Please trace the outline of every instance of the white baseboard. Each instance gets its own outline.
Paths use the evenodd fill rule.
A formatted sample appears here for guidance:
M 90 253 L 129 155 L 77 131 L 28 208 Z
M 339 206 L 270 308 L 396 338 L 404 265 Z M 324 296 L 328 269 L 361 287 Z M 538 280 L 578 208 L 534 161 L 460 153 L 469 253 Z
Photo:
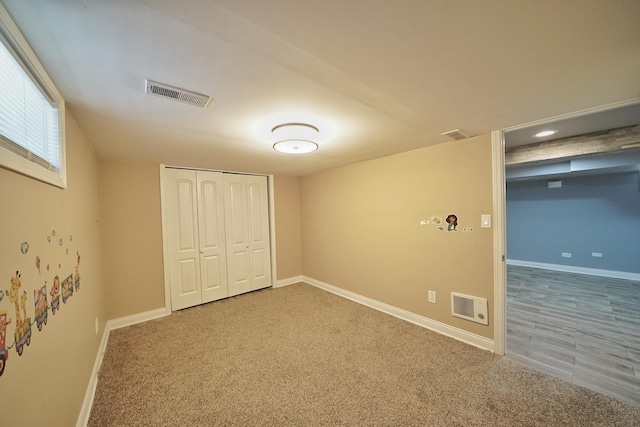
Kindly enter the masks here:
M 576 273 L 581 274 L 598 276 L 603 277 L 616 278 L 636 281 L 640 281 L 640 274 L 638 273 L 625 272 L 610 270 L 598 269 L 582 267 L 553 264 L 519 260 L 508 259 L 506 264 L 510 265 L 535 268 L 564 272 Z
M 162 308 L 107 321 L 105 325 L 101 342 L 98 351 L 85 396 L 77 422 L 76 427 L 86 427 L 89 420 L 90 413 L 96 391 L 98 374 L 106 348 L 110 331 L 124 327 L 167 316 L 171 314 L 170 310 Z
M 76 427 L 86 427 L 89 420 L 90 413 L 94 398 L 97 385 L 97 378 L 99 370 L 106 347 L 110 330 L 105 327 L 100 344 L 89 381 L 79 416 L 77 420 Z
M 278 280 L 273 287 L 276 288 L 286 286 L 297 283 L 303 282 L 305 281 L 304 276 L 300 275 L 299 276 L 289 277 L 291 278 L 282 279 Z
M 304 282 L 374 309 L 436 332 L 482 349 L 494 352 L 495 344 L 493 340 L 469 332 L 416 314 L 378 301 L 305 276 L 304 276 Z
M 136 314 L 115 319 L 108 321 L 106 327 L 109 331 L 132 325 L 167 316 L 171 314 L 171 311 L 164 308 L 160 308 Z

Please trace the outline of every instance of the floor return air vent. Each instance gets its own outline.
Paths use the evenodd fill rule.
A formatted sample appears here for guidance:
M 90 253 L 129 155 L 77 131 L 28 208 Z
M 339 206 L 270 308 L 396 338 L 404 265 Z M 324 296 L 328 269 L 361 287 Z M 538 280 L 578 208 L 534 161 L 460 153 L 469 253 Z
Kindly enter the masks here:
M 487 299 L 476 297 L 452 292 L 451 295 L 452 311 L 452 315 L 458 317 L 468 320 L 486 325 L 488 325 L 488 318 Z
M 204 108 L 208 106 L 212 99 L 212 97 L 210 96 L 190 91 L 172 86 L 147 79 L 146 84 L 145 93 L 163 97 Z

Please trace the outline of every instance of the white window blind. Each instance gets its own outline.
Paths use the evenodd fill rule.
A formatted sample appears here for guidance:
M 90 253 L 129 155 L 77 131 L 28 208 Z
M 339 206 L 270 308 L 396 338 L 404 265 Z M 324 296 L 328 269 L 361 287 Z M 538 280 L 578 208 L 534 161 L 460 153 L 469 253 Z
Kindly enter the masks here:
M 50 102 L 23 69 L 3 43 L 0 43 L 0 133 L 3 147 L 54 172 L 58 172 L 60 167 L 60 140 L 58 111 L 57 104 Z
M 66 188 L 65 122 L 65 102 L 36 55 L 0 0 L 0 167 L 8 169 L 58 187 Z

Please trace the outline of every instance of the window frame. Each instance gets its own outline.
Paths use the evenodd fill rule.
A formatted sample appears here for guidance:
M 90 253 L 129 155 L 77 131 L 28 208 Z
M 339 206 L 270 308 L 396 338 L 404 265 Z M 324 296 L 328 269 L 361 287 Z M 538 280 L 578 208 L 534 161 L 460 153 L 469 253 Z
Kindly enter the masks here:
M 20 155 L 0 145 L 0 167 L 5 168 L 61 188 L 67 188 L 66 166 L 65 119 L 66 112 L 65 101 L 35 54 L 4 6 L 0 2 L 0 41 L 10 52 L 45 98 L 57 105 L 58 113 L 59 153 L 59 164 L 58 171 L 53 171 L 30 159 Z

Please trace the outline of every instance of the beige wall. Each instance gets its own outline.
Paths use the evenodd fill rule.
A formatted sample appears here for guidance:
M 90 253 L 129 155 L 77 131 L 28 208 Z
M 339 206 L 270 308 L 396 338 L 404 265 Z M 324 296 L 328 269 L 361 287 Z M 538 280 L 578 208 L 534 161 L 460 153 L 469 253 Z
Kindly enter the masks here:
M 492 230 L 480 228 L 480 215 L 492 211 L 491 154 L 490 135 L 449 143 L 332 170 L 303 178 L 280 176 L 274 178 L 277 280 L 283 280 L 304 275 L 427 317 L 489 338 L 493 337 L 493 329 L 450 316 L 450 292 L 455 291 L 487 298 L 493 310 Z M 104 161 L 101 165 L 104 261 L 108 320 L 164 307 L 164 295 L 159 170 L 158 165 Z M 444 219 L 450 212 L 459 216 L 459 232 L 439 232 L 435 226 L 420 226 L 419 222 L 436 215 Z M 435 305 L 427 303 L 427 290 L 437 291 L 438 301 Z M 464 227 L 473 227 L 472 233 L 463 232 Z
M 164 307 L 164 290 L 159 165 L 151 164 L 102 161 L 101 168 L 103 230 L 103 243 L 106 289 L 107 319 L 115 319 Z M 299 177 L 276 177 L 274 186 L 276 219 L 277 269 L 278 280 L 302 275 Z
M 302 275 L 302 259 L 300 209 L 300 178 L 294 177 L 276 176 L 274 186 L 275 221 L 276 235 L 276 268 L 278 280 L 283 280 Z
M 64 303 L 60 299 L 60 308 L 54 316 L 49 308 L 47 321 L 40 332 L 33 323 L 30 346 L 23 346 L 23 355 L 18 355 L 15 347 L 11 348 L 4 373 L 0 380 L 0 424 L 4 426 L 70 426 L 76 423 L 96 357 L 103 331 L 105 316 L 100 224 L 98 161 L 72 117 L 67 113 L 67 143 L 68 188 L 63 190 L 0 168 L 0 198 L 3 202 L 0 224 L 0 289 L 6 294 L 0 301 L 0 312 L 6 312 L 12 323 L 7 326 L 7 345 L 13 345 L 16 322 L 15 309 L 7 294 L 11 287 L 11 279 L 19 269 L 21 284 L 18 294 L 26 296 L 25 309 L 28 317 L 34 322 L 34 291 L 46 283 L 48 305 L 52 304 L 49 292 L 56 275 L 63 279 L 75 272 L 75 267 L 79 266 L 80 288 Z M 29 243 L 28 253 L 23 254 L 20 247 L 23 242 Z M 99 334 L 95 333 L 94 320 L 97 316 L 100 324 Z M 40 270 L 36 265 L 36 257 L 40 257 Z
M 486 326 L 450 316 L 450 291 L 488 298 L 490 317 L 493 310 L 492 230 L 480 228 L 480 214 L 492 214 L 492 166 L 490 134 L 469 139 L 442 144 L 332 170 L 305 177 L 301 181 L 303 275 L 488 338 L 493 339 L 493 325 Z M 432 215 L 444 219 L 451 213 L 458 215 L 458 232 L 439 231 L 436 225 L 420 225 L 420 220 L 430 220 Z M 437 291 L 437 304 L 427 303 L 428 290 Z M 470 226 L 474 231 L 464 232 Z
M 101 165 L 103 228 L 103 243 L 106 289 L 107 315 L 110 320 L 163 307 L 165 306 L 164 294 L 160 194 L 159 166 L 154 164 L 131 163 L 103 161 Z

